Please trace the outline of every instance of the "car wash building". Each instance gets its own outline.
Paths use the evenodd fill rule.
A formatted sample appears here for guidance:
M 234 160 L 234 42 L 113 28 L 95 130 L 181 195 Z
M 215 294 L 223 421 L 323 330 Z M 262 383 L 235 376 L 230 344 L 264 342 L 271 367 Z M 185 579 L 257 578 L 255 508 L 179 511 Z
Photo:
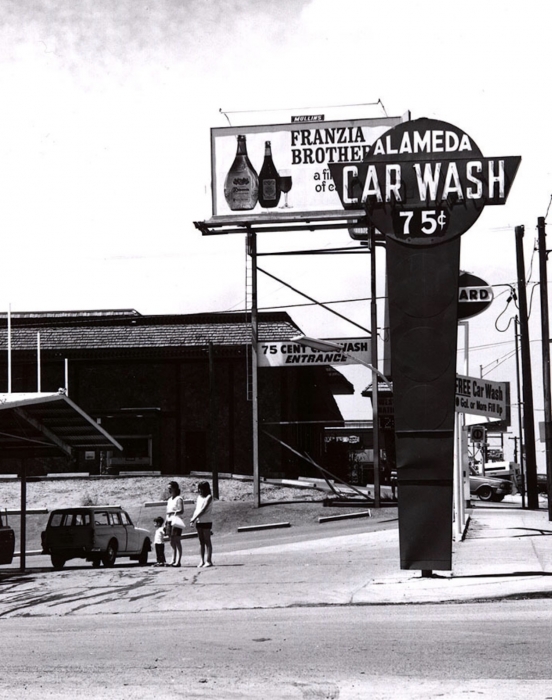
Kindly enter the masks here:
M 252 475 L 251 342 L 251 318 L 245 312 L 183 315 L 143 315 L 132 309 L 117 310 L 14 313 L 0 317 L 0 393 L 8 391 L 8 373 L 12 392 L 55 392 L 61 389 L 124 447 L 123 452 L 97 449 L 87 450 L 70 459 L 62 455 L 37 457 L 35 448 L 28 468 L 29 475 L 63 471 L 114 474 L 124 471 L 157 471 L 168 474 L 186 474 L 192 471 L 213 471 Z M 324 427 L 344 424 L 334 395 L 354 393 L 352 385 L 336 370 L 328 366 L 259 369 L 260 476 L 290 477 L 318 475 L 314 466 L 300 456 L 304 454 L 329 469 L 324 444 Z M 287 313 L 259 313 L 259 341 L 285 342 L 301 331 Z M 8 473 L 15 469 L 9 449 L 0 454 L 0 471 Z

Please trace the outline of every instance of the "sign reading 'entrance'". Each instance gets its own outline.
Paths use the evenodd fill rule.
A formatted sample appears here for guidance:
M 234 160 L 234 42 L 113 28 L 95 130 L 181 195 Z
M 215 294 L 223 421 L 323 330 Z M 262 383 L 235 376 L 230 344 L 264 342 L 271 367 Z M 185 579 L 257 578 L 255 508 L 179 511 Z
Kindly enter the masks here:
M 340 346 L 342 350 L 317 350 L 310 347 L 289 341 L 280 342 L 258 343 L 258 349 L 257 354 L 259 367 L 291 367 L 357 364 L 359 360 L 366 363 L 371 362 L 370 342 L 369 338 L 340 338 L 331 341 Z

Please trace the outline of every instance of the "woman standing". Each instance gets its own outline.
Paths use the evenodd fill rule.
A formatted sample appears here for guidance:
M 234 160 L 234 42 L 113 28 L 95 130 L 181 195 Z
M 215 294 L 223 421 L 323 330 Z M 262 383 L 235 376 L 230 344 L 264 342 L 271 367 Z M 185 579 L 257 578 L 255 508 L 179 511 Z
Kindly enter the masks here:
M 200 550 L 201 560 L 197 568 L 213 566 L 212 561 L 212 545 L 211 541 L 212 517 L 212 498 L 210 486 L 208 482 L 204 481 L 198 484 L 198 490 L 199 494 L 197 498 L 195 510 L 190 522 L 191 525 L 195 524 L 198 534 L 200 545 Z
M 172 560 L 168 566 L 181 567 L 182 550 L 181 539 L 182 532 L 185 525 L 182 519 L 184 511 L 184 502 L 180 492 L 180 488 L 177 482 L 173 481 L 168 483 L 169 496 L 167 503 L 167 520 L 170 525 L 170 545 L 173 551 Z

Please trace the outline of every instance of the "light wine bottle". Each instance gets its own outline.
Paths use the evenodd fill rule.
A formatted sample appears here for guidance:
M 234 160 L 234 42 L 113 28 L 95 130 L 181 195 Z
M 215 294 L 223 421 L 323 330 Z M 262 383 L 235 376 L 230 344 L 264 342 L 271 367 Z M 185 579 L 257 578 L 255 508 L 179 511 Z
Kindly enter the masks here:
M 272 158 L 271 145 L 271 141 L 265 141 L 265 155 L 263 165 L 259 174 L 259 204 L 264 208 L 269 208 L 276 207 L 279 201 L 281 192 L 280 183 L 280 178 L 275 166 Z
M 238 211 L 251 210 L 256 206 L 258 199 L 259 179 L 257 174 L 248 157 L 245 135 L 238 135 L 237 140 L 237 152 L 233 163 L 226 177 L 224 185 L 224 195 L 229 207 L 233 211 Z

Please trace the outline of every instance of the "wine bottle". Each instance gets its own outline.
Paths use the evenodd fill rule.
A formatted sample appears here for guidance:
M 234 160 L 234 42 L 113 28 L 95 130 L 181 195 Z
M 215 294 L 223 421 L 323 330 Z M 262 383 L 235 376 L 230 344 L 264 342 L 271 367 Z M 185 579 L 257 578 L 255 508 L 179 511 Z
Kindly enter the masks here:
M 258 195 L 259 181 L 258 176 L 248 157 L 245 135 L 238 135 L 237 140 L 237 150 L 235 158 L 226 177 L 224 185 L 224 195 L 229 207 L 233 211 L 251 210 L 256 206 L 258 199 Z
M 275 166 L 272 158 L 271 145 L 271 141 L 265 141 L 265 155 L 263 165 L 259 174 L 259 203 L 264 208 L 276 207 L 279 201 L 281 192 L 280 183 L 280 178 Z

